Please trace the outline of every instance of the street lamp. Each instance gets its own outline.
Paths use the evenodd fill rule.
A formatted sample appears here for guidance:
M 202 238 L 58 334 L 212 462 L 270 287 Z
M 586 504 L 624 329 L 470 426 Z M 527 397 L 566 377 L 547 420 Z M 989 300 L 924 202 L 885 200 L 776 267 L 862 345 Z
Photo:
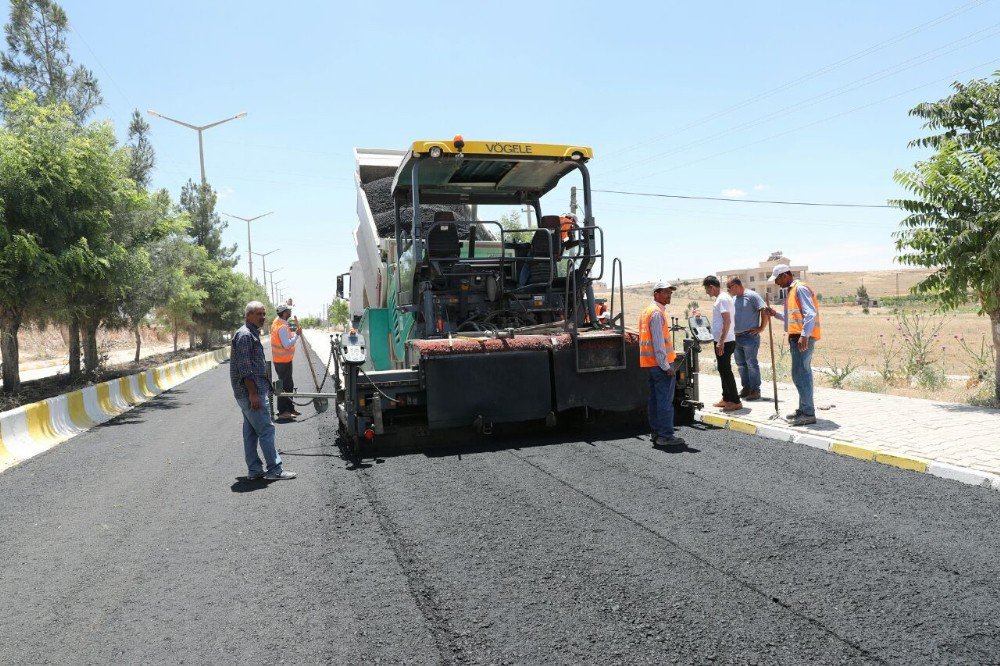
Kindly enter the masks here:
M 267 275 L 268 271 L 266 269 L 266 256 L 275 252 L 281 248 L 278 248 L 263 254 L 254 252 L 257 256 L 261 257 L 262 266 L 262 270 L 264 274 L 264 283 L 263 285 L 267 292 Z
M 253 280 L 253 268 L 252 255 L 253 255 L 251 242 L 250 227 L 250 223 L 255 220 L 259 219 L 268 215 L 273 214 L 274 210 L 251 218 L 242 217 L 226 213 L 222 214 L 235 219 L 244 221 L 247 223 L 248 237 L 248 251 L 249 273 L 250 280 Z
M 274 293 L 274 301 L 276 304 L 281 301 L 282 295 L 282 290 L 277 286 L 286 280 L 282 280 L 274 281 L 272 279 L 272 289 Z
M 203 151 L 203 131 L 236 119 L 239 119 L 247 116 L 247 112 L 242 112 L 236 115 L 207 125 L 199 126 L 194 125 L 169 117 L 163 115 L 153 110 L 146 110 L 149 115 L 173 122 L 198 132 L 200 166 L 201 170 L 201 180 L 202 184 L 206 183 L 206 178 Z
M 265 272 L 271 282 L 271 294 L 272 302 L 276 302 L 275 297 L 276 299 L 276 293 L 274 288 L 274 284 L 273 273 L 281 270 L 284 268 L 280 268 Z

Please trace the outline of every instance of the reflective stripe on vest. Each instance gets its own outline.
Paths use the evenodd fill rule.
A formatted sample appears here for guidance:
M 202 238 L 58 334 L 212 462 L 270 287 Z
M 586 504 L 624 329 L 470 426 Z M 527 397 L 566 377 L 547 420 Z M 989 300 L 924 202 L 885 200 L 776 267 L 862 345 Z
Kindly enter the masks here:
M 812 303 L 816 312 L 816 317 L 812 333 L 810 337 L 816 340 L 821 339 L 821 326 L 819 312 L 818 300 L 812 290 L 806 283 L 799 281 L 795 281 L 790 285 L 786 301 L 787 313 L 788 335 L 796 334 L 801 335 L 804 325 L 804 313 L 798 300 L 797 287 L 802 286 L 808 288 L 812 296 Z
M 278 316 L 271 325 L 271 345 L 272 361 L 275 363 L 289 363 L 293 361 L 294 355 L 294 347 L 285 348 L 282 344 L 279 332 L 283 328 L 288 329 L 287 322 Z
M 660 312 L 664 319 L 663 336 L 668 363 L 673 363 L 677 357 L 673 348 L 669 328 L 666 324 L 666 317 L 656 304 L 651 304 L 641 313 L 639 321 L 639 355 L 640 367 L 657 367 L 656 355 L 650 325 L 653 313 Z

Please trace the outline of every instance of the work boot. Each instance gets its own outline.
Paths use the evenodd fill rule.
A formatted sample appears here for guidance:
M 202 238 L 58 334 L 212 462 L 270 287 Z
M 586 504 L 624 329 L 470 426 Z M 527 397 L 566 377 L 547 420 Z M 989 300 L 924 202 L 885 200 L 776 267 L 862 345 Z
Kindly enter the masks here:
M 750 391 L 747 395 L 743 397 L 750 401 L 756 401 L 761 399 L 761 391 Z
M 684 448 L 686 445 L 684 439 L 674 436 L 670 437 L 658 436 L 656 447 L 661 448 L 668 448 L 675 449 Z
M 657 444 L 659 437 L 657 434 L 654 433 L 650 435 L 650 439 L 651 443 L 653 446 L 657 446 Z
M 817 422 L 815 416 L 811 416 L 800 413 L 797 417 L 789 421 L 790 425 L 797 426 L 801 426 L 814 424 Z
M 746 398 L 751 395 L 751 390 L 748 388 L 744 388 L 740 391 L 739 396 L 741 398 Z
M 728 402 L 722 407 L 722 411 L 726 412 L 739 410 L 743 408 L 742 402 L 736 402 L 732 403 Z
M 793 413 L 786 414 L 785 419 L 785 420 L 790 421 L 792 421 L 798 417 L 801 413 L 797 408 Z

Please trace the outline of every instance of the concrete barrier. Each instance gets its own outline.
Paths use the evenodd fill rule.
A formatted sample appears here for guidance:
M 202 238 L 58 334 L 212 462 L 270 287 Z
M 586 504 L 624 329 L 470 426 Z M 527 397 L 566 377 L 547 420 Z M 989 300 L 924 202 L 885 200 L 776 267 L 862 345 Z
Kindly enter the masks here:
M 103 423 L 212 368 L 230 357 L 228 347 L 132 375 L 112 380 L 0 413 L 0 472 L 43 452 L 99 424 Z

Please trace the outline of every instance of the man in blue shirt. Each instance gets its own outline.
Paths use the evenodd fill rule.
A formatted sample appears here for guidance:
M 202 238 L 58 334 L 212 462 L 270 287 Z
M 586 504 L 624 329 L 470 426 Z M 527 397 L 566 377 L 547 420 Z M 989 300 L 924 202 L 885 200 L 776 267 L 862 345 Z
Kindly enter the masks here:
M 739 278 L 734 277 L 727 280 L 727 290 L 733 298 L 735 309 L 736 346 L 734 356 L 739 372 L 742 388 L 739 396 L 748 400 L 760 400 L 761 376 L 758 359 L 761 332 L 766 329 L 770 317 L 764 299 L 753 290 L 745 288 Z
M 260 328 L 265 320 L 265 306 L 260 301 L 252 301 L 245 306 L 245 323 L 233 336 L 231 346 L 230 371 L 231 386 L 244 417 L 243 426 L 244 454 L 248 470 L 248 479 L 252 481 L 263 479 L 269 481 L 295 479 L 296 473 L 283 470 L 282 462 L 275 446 L 275 429 L 270 416 L 270 386 L 268 380 L 264 353 L 260 337 Z M 257 452 L 258 442 L 267 463 L 266 472 Z

